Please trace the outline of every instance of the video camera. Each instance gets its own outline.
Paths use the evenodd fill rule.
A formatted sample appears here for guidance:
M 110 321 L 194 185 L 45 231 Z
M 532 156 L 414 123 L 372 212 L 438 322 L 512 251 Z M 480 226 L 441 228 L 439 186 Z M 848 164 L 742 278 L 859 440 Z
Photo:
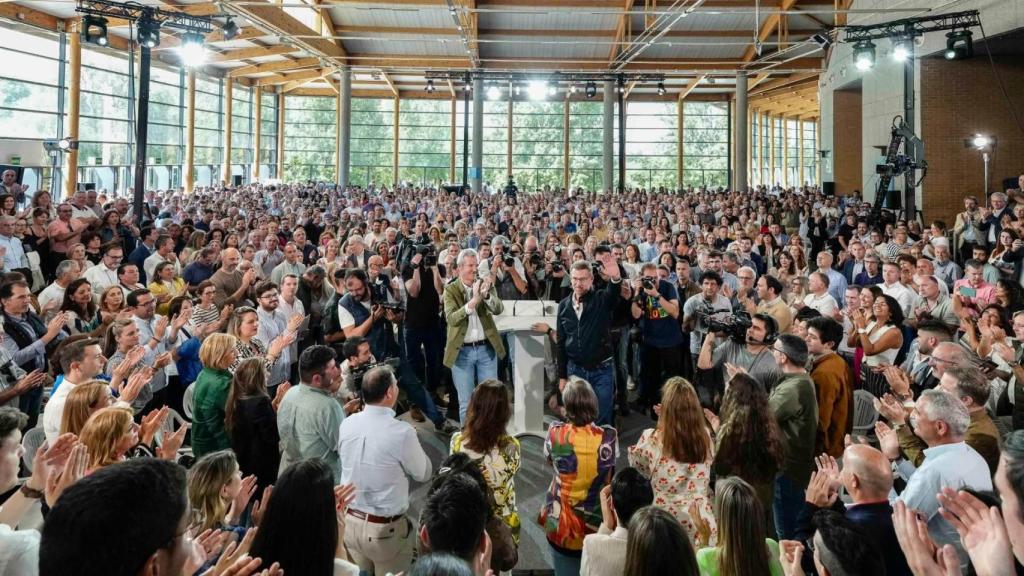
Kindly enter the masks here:
M 746 342 L 746 330 L 752 326 L 752 322 L 750 314 L 744 311 L 730 312 L 720 311 L 716 313 L 709 304 L 706 309 L 705 324 L 709 332 L 719 334 L 726 334 L 734 341 L 741 344 Z
M 361 387 L 363 378 L 367 372 L 376 367 L 386 367 L 396 374 L 400 366 L 400 359 L 396 357 L 391 357 L 374 363 L 370 363 L 350 369 L 349 374 L 350 379 L 348 384 L 351 391 L 356 398 L 362 400 L 362 392 Z
M 429 242 L 419 243 L 414 242 L 412 239 L 406 238 L 399 245 L 396 257 L 400 270 L 405 270 L 412 266 L 411 261 L 416 254 L 420 254 L 422 258 L 419 266 L 423 269 L 433 267 L 437 265 L 438 259 L 437 253 L 433 244 Z
M 404 311 L 404 306 L 399 302 L 390 302 L 388 297 L 389 295 L 387 277 L 383 275 L 379 275 L 375 280 L 368 282 L 367 286 L 370 296 L 371 305 L 376 305 L 389 310 Z

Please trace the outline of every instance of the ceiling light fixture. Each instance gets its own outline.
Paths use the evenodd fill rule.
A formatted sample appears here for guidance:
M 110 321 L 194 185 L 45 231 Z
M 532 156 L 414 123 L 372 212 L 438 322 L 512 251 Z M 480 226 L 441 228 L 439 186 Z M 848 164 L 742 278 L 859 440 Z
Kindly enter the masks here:
M 548 92 L 547 81 L 530 81 L 527 87 L 527 94 L 530 100 L 536 100 L 534 101 L 544 100 Z
M 947 33 L 947 47 L 944 55 L 947 60 L 951 60 L 969 58 L 973 56 L 973 33 L 969 30 L 961 30 Z
M 597 91 L 596 84 L 592 81 L 586 83 L 585 90 L 585 94 L 586 98 L 590 99 L 595 97 Z
M 138 21 L 138 28 L 137 39 L 139 44 L 151 49 L 160 45 L 160 23 L 151 19 L 142 19 Z
M 235 23 L 231 17 L 227 17 L 225 24 L 222 27 L 222 31 L 224 40 L 231 40 L 237 36 L 239 32 L 239 27 Z
M 493 101 L 500 99 L 501 95 L 501 89 L 496 85 L 492 84 L 487 88 L 486 93 L 488 99 Z
M 892 55 L 893 59 L 899 62 L 905 62 L 909 57 L 912 51 L 912 40 L 908 38 L 897 38 L 893 40 L 893 50 Z
M 666 94 L 666 90 L 665 86 L 663 82 L 658 82 L 657 92 L 659 96 L 663 96 Z
M 203 35 L 194 32 L 190 32 L 183 35 L 181 45 L 176 49 L 182 62 L 186 67 L 193 68 L 200 67 L 205 63 L 206 57 L 206 52 L 203 44 L 204 40 Z
M 101 46 L 107 46 L 109 42 L 107 32 L 108 19 L 102 17 L 87 15 L 82 17 L 80 34 L 81 40 L 84 42 Z
M 854 46 L 853 58 L 856 68 L 862 71 L 866 71 L 874 67 L 875 63 L 875 45 L 870 40 L 857 42 Z
M 428 93 L 432 93 L 436 90 L 435 89 L 434 83 L 432 79 L 428 79 L 426 84 L 425 91 Z

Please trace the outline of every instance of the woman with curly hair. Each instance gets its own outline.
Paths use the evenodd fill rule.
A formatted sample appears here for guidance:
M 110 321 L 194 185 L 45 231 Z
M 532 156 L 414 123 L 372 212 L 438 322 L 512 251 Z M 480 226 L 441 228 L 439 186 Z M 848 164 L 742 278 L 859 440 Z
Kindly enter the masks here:
M 693 544 L 697 544 L 697 527 L 693 519 L 697 515 L 710 529 L 708 544 L 713 546 L 717 540 L 717 527 L 712 508 L 710 473 L 713 456 L 713 444 L 702 413 L 698 396 L 692 385 L 683 377 L 671 377 L 663 385 L 659 417 L 656 428 L 644 430 L 636 445 L 629 448 L 629 464 L 651 479 L 655 495 L 653 504 L 670 512 L 686 529 Z
M 780 469 L 783 457 L 783 449 L 778 426 L 768 406 L 768 397 L 762 386 L 748 374 L 736 373 L 727 384 L 719 415 L 715 416 L 709 411 L 704 411 L 716 435 L 715 440 L 714 457 L 711 468 L 716 477 L 737 476 L 753 486 L 765 512 L 765 526 L 768 537 L 773 537 L 775 530 L 771 513 L 774 478 Z

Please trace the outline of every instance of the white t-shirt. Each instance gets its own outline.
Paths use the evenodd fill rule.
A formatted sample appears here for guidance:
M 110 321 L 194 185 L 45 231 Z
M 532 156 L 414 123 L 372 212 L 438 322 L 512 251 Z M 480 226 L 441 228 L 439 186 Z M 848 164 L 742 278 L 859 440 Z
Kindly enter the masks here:
M 39 574 L 38 566 L 39 562 L 40 533 L 36 530 L 15 530 L 4 524 L 0 524 L 0 576 L 35 576 Z

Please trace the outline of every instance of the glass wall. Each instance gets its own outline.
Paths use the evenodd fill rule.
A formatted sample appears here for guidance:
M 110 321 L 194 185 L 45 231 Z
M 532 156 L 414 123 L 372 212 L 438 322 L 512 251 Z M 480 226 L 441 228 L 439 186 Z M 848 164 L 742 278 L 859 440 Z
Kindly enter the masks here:
M 336 97 L 319 97 L 285 96 L 285 107 L 284 156 L 285 160 L 284 179 L 289 182 L 298 180 L 331 181 L 335 180 L 336 122 Z
M 464 143 L 472 138 L 473 114 L 473 103 L 471 98 L 468 104 L 468 113 L 466 113 L 466 104 L 461 97 L 456 100 L 456 116 L 455 153 L 455 175 L 454 182 L 458 184 L 463 184 L 463 174 Z M 472 165 L 471 153 L 472 147 L 470 142 L 465 156 L 469 164 Z M 469 173 L 466 170 L 466 184 L 469 184 L 471 180 Z M 465 125 L 467 121 L 469 126 L 468 132 L 465 132 Z
M 112 190 L 126 186 L 120 183 L 133 180 L 132 166 L 134 159 L 132 143 L 134 139 L 134 93 L 129 74 L 131 67 L 128 58 L 83 48 L 82 57 L 79 135 L 79 182 L 94 183 L 98 189 Z M 161 130 L 157 125 L 156 132 Z
M 0 68 L 0 134 L 4 137 L 31 140 L 55 139 L 60 136 L 61 123 L 59 94 L 60 46 L 55 37 L 40 37 L 9 29 L 0 29 L 0 60 L 8 64 Z M 21 182 L 30 186 L 30 190 L 50 189 L 50 169 L 43 167 L 52 162 L 38 151 L 35 161 L 25 157 L 22 165 L 29 165 L 22 177 Z M 2 158 L 0 163 L 7 164 L 10 158 Z
M 755 112 L 750 115 L 751 130 L 750 145 L 751 152 L 750 163 L 750 184 L 753 186 L 761 185 L 763 179 L 760 171 L 762 151 L 761 133 L 760 129 L 761 119 L 759 114 Z
M 165 189 L 179 186 L 181 181 L 180 167 L 184 160 L 185 147 L 184 124 L 184 112 L 182 104 L 185 77 L 181 70 L 171 70 L 160 68 L 151 68 L 150 81 L 149 123 L 147 130 L 147 186 L 159 189 Z
M 253 161 L 253 144 L 254 120 L 252 106 L 253 93 L 251 88 L 235 83 L 232 89 L 232 149 L 230 161 L 232 165 L 232 177 L 241 176 L 244 182 L 249 179 L 251 165 Z
M 485 100 L 483 114 L 483 182 L 501 190 L 505 185 L 508 177 L 507 149 L 509 132 L 508 114 L 510 103 L 505 102 Z M 521 103 L 513 103 L 514 108 Z
M 729 175 L 729 133 L 730 127 L 729 106 L 727 102 L 699 102 L 684 101 L 682 142 L 683 148 L 683 186 L 723 187 L 728 185 Z
M 448 180 L 450 168 L 451 148 L 450 136 L 451 126 L 451 113 L 450 102 L 446 100 L 407 100 L 400 100 L 399 115 L 399 181 L 415 185 L 438 184 Z
M 800 180 L 799 167 L 801 150 L 800 149 L 800 133 L 799 122 L 794 119 L 784 119 L 785 124 L 786 142 L 785 140 L 786 158 L 785 182 L 787 186 L 795 186 L 799 184 Z
M 353 99 L 351 108 L 350 161 L 350 182 L 355 185 L 364 186 L 374 183 L 378 186 L 391 184 L 393 180 L 393 152 L 394 148 L 393 123 L 394 99 Z
M 197 77 L 195 81 L 195 119 L 194 138 L 195 142 L 194 163 L 194 185 L 199 186 L 209 186 L 221 180 L 221 164 L 223 160 L 223 106 L 222 87 L 220 79 L 206 79 Z
M 564 112 L 567 101 L 527 101 L 515 103 L 512 130 L 512 170 L 518 186 L 525 190 L 543 189 L 546 185 L 556 189 L 563 185 L 564 171 Z
M 628 102 L 626 108 L 626 186 L 637 186 L 651 190 L 662 186 L 675 188 L 677 184 L 678 146 L 678 127 L 677 106 L 675 102 Z
M 794 184 L 799 185 L 805 183 L 814 184 L 818 183 L 817 169 L 819 160 L 817 136 L 817 121 L 801 121 L 803 133 L 803 173 L 800 181 Z
M 603 125 L 603 103 L 599 101 L 575 101 L 570 103 L 569 157 L 570 167 L 570 187 L 583 187 L 589 190 L 598 190 L 602 189 Z
M 782 184 L 783 180 L 784 160 L 784 130 L 783 119 L 779 117 L 771 117 L 771 128 L 773 135 L 773 164 L 772 183 Z
M 278 139 L 278 95 L 262 93 L 261 98 L 261 130 L 259 148 L 260 173 L 261 179 L 280 178 L 277 165 Z

